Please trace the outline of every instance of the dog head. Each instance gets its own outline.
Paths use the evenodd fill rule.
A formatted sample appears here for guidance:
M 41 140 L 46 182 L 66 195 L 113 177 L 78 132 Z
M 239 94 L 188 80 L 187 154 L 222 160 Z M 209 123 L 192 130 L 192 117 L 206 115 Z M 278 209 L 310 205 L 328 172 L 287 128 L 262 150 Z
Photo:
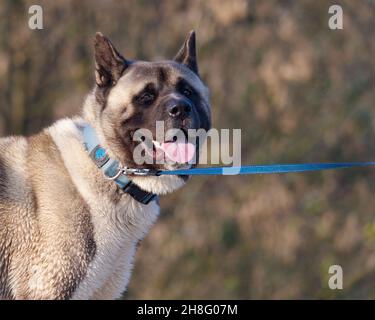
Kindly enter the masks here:
M 96 85 L 84 108 L 85 117 L 93 124 L 97 132 L 111 156 L 119 160 L 121 164 L 131 168 L 145 168 L 155 170 L 185 168 L 190 167 L 189 161 L 193 152 L 196 160 L 199 153 L 199 145 L 189 143 L 189 129 L 200 129 L 209 130 L 211 125 L 211 118 L 209 96 L 208 90 L 199 76 L 194 31 L 191 31 L 175 58 L 171 60 L 154 62 L 138 61 L 125 59 L 117 50 L 108 38 L 97 32 L 95 39 L 95 71 Z M 164 180 L 174 181 L 173 185 L 179 186 L 187 177 L 132 177 L 146 190 L 159 193 L 149 185 L 158 185 Z M 152 161 L 141 162 L 137 150 L 141 145 L 144 150 L 143 156 L 148 154 Z M 162 138 L 157 137 L 157 123 L 163 123 L 164 134 Z M 179 134 L 168 137 L 168 132 L 175 131 Z M 139 135 L 145 128 L 150 135 Z M 167 192 L 174 188 L 165 187 Z M 176 152 L 181 155 L 176 159 Z M 181 131 L 183 135 L 181 142 Z

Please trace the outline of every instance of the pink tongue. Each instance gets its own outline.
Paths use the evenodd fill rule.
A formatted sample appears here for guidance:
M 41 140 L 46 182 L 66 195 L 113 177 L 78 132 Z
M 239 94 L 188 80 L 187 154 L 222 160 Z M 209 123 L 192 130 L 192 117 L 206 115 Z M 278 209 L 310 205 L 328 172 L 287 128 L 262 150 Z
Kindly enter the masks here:
M 187 163 L 192 160 L 195 154 L 195 147 L 194 145 L 190 143 L 174 142 L 164 142 L 166 143 L 162 143 L 160 147 L 164 151 L 166 158 L 173 162 L 180 163 Z

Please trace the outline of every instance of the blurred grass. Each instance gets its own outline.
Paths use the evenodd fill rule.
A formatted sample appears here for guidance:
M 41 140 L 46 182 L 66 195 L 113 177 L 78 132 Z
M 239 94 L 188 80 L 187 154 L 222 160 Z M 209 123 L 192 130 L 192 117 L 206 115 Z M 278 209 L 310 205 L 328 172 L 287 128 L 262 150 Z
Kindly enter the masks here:
M 216 128 L 241 128 L 243 164 L 256 163 L 375 160 L 374 68 L 375 44 L 373 40 L 375 7 L 372 1 L 340 1 L 344 11 L 344 30 L 332 31 L 327 28 L 329 2 L 308 0 L 300 1 L 247 1 L 243 0 L 147 1 L 14 1 L 7 0 L 0 3 L 0 29 L 3 35 L 0 44 L 0 134 L 31 134 L 61 117 L 78 113 L 83 99 L 93 82 L 92 36 L 99 30 L 108 35 L 127 58 L 156 59 L 172 58 L 189 29 L 197 30 L 199 60 L 201 73 L 211 90 L 213 123 Z M 162 213 L 159 221 L 140 246 L 126 298 L 211 298 L 215 299 L 282 298 L 375 298 L 375 281 L 374 172 L 364 169 L 332 172 L 248 177 L 195 177 L 180 191 L 161 199 Z M 45 30 L 33 32 L 27 28 L 27 7 L 40 2 L 44 10 Z M 344 291 L 328 290 L 328 267 L 333 264 L 342 265 L 344 272 Z

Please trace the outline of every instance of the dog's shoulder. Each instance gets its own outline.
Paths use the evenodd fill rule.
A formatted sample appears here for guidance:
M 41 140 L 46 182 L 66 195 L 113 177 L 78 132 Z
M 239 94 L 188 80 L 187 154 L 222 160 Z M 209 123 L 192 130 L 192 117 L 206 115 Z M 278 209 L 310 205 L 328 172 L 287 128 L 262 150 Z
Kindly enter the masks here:
M 27 164 L 26 157 L 27 159 L 28 142 L 26 138 L 21 136 L 11 136 L 13 137 L 1 138 L 0 141 L 0 202 L 6 199 L 9 201 L 13 199 L 15 200 L 19 199 L 20 201 L 24 200 L 25 193 L 20 194 L 20 189 L 22 192 L 23 186 L 27 185 Z
M 61 120 L 37 134 L 30 137 L 13 137 L 0 140 L 0 249 L 0 296 L 24 298 L 90 298 L 96 290 L 100 290 L 111 277 L 113 272 L 119 272 L 117 295 L 125 288 L 129 278 L 136 244 L 145 234 L 155 221 L 159 213 L 159 206 L 155 201 L 146 206 L 137 202 L 128 195 L 121 193 L 113 182 L 105 179 L 85 150 L 79 126 L 83 124 L 80 118 Z M 40 288 L 29 289 L 34 280 L 45 282 Z
M 54 140 L 49 128 L 37 134 L 29 137 L 11 137 L 0 140 L 0 173 L 1 177 L 0 190 L 0 296 L 20 298 L 65 298 L 69 297 L 85 273 L 87 265 L 95 253 L 95 242 L 93 238 L 93 228 L 90 217 L 90 210 L 84 200 L 75 187 L 65 166 L 61 152 Z

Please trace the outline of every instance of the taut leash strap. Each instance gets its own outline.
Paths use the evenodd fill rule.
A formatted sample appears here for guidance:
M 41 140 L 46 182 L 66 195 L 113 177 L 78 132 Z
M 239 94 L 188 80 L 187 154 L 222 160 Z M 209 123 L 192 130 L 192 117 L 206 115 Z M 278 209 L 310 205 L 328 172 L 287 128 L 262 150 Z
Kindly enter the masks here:
M 109 158 L 103 147 L 100 145 L 94 130 L 91 126 L 87 125 L 82 128 L 85 146 L 87 151 L 95 163 L 104 173 L 108 178 L 114 180 L 121 189 L 128 193 L 139 202 L 146 204 L 155 199 L 156 196 L 141 189 L 127 178 L 126 174 L 133 175 L 152 175 L 156 176 L 165 175 L 238 175 L 261 174 L 287 173 L 317 171 L 349 168 L 370 167 L 375 166 L 375 162 L 342 162 L 320 163 L 287 164 L 254 165 L 240 166 L 214 167 L 171 170 L 162 170 L 158 171 L 146 169 L 130 169 L 128 168 L 120 170 L 120 164 L 117 160 Z
M 302 172 L 328 170 L 360 167 L 370 167 L 375 166 L 375 162 L 333 162 L 333 163 L 287 164 L 258 165 L 239 166 L 229 167 L 220 167 L 198 168 L 177 170 L 165 171 L 159 171 L 157 175 L 235 175 L 262 174 L 283 173 Z

